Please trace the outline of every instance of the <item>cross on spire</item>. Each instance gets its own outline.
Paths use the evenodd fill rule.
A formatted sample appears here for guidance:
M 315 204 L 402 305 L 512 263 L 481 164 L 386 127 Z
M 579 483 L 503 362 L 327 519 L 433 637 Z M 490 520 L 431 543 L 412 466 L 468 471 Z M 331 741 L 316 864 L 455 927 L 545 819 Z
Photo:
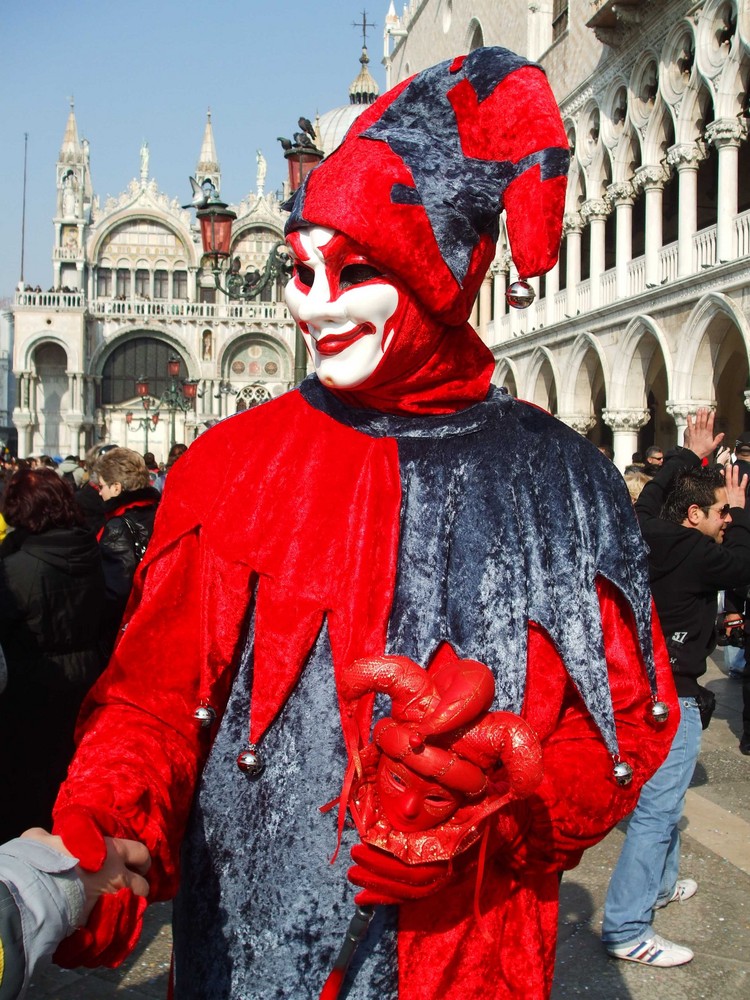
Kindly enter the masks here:
M 362 10 L 362 22 L 352 22 L 352 27 L 361 28 L 363 37 L 363 47 L 367 47 L 366 35 L 367 29 L 376 27 L 375 23 L 367 21 L 367 14 L 366 10 Z

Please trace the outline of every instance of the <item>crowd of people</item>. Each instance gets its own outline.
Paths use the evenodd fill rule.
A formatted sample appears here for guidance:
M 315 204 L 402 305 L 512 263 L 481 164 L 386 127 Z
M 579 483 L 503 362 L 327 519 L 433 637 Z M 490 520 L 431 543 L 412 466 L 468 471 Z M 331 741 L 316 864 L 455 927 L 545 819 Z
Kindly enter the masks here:
M 0 785 L 4 792 L 0 821 L 0 842 L 16 837 L 31 826 L 50 827 L 52 806 L 72 756 L 74 726 L 83 698 L 107 664 L 131 589 L 134 574 L 151 536 L 166 469 L 152 479 L 144 458 L 132 450 L 111 445 L 94 447 L 82 463 L 73 455 L 58 463 L 47 455 L 19 461 L 5 455 L 0 492 L 2 535 L 0 542 L 0 641 L 4 662 L 4 690 L 0 698 Z M 172 452 L 183 453 L 187 448 L 178 444 Z

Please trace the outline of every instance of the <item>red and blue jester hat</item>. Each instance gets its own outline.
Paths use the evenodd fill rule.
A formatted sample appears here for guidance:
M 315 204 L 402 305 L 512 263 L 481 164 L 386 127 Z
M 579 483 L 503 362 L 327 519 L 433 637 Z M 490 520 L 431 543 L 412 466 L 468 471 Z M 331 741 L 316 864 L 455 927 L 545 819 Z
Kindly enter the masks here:
M 542 68 L 501 47 L 488 47 L 426 69 L 383 95 L 355 121 L 339 148 L 312 171 L 294 199 L 286 233 L 318 224 L 342 232 L 366 250 L 372 261 L 401 280 L 434 317 L 453 327 L 467 320 L 483 278 L 495 254 L 500 214 L 504 208 L 512 254 L 521 279 L 546 272 L 557 262 L 570 151 L 557 104 Z

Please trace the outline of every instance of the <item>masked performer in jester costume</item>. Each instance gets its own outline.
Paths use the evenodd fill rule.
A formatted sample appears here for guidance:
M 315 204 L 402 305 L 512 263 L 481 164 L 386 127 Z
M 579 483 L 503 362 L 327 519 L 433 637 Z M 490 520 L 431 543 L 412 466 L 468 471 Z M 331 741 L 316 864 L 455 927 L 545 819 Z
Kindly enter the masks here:
M 314 372 L 292 392 L 222 422 L 199 438 L 172 472 L 112 660 L 83 709 L 78 752 L 56 806 L 55 832 L 87 871 L 96 871 L 114 837 L 141 841 L 151 854 L 150 899 L 175 898 L 173 991 L 177 1000 L 259 1000 L 345 997 L 352 1000 L 453 1000 L 548 997 L 553 977 L 559 877 L 634 807 L 640 789 L 666 755 L 678 716 L 666 656 L 653 631 L 644 549 L 620 473 L 590 443 L 546 413 L 492 385 L 493 356 L 466 320 L 494 255 L 502 210 L 519 276 L 539 275 L 556 263 L 570 154 L 558 110 L 541 68 L 501 48 L 486 48 L 427 69 L 384 95 L 358 118 L 341 146 L 312 172 L 294 198 L 286 232 L 295 270 L 285 295 L 307 344 Z M 86 926 L 67 938 L 56 954 L 61 964 L 117 964 L 137 938 L 144 900 L 126 888 L 101 897 Z

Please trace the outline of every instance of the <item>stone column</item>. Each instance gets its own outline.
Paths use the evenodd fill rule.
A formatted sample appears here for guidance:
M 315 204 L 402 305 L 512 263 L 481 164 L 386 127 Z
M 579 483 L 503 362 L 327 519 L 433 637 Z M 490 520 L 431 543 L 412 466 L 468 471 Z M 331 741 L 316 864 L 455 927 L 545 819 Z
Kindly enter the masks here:
M 546 273 L 545 282 L 545 300 L 544 323 L 548 326 L 556 322 L 556 298 L 559 291 L 559 259 L 550 271 Z
M 715 411 L 716 407 L 716 400 L 698 400 L 693 399 L 681 401 L 669 400 L 666 403 L 666 410 L 673 418 L 675 422 L 677 430 L 677 446 L 683 446 L 684 433 L 687 426 L 687 419 L 688 415 L 694 415 L 699 408 L 703 408 Z
M 479 326 L 478 333 L 486 344 L 488 340 L 488 330 L 491 310 L 490 306 L 492 291 L 492 280 L 491 275 L 487 273 L 481 283 L 479 294 Z
M 638 431 L 649 422 L 651 415 L 647 409 L 625 408 L 619 410 L 603 409 L 602 418 L 605 424 L 613 430 L 614 463 L 621 471 L 632 462 L 632 455 L 637 450 L 638 442 Z
M 601 304 L 601 279 L 604 272 L 605 250 L 605 231 L 606 219 L 609 214 L 610 208 L 605 199 L 593 199 L 584 203 L 581 209 L 581 216 L 590 225 L 590 303 L 593 310 Z
M 583 221 L 579 213 L 565 213 L 563 223 L 563 232 L 567 242 L 567 264 L 566 281 L 567 303 L 566 314 L 571 317 L 576 315 L 577 309 L 577 294 L 581 271 L 581 236 L 583 225 Z
M 616 213 L 616 294 L 618 299 L 627 299 L 630 294 L 629 265 L 632 259 L 632 220 L 633 208 L 636 192 L 632 184 L 628 181 L 611 184 L 607 190 L 607 199 L 614 205 Z
M 669 178 L 669 169 L 659 164 L 639 168 L 634 175 L 633 182 L 635 186 L 644 190 L 646 202 L 645 207 L 645 282 L 647 287 L 656 287 L 661 285 L 662 279 L 659 254 L 662 247 L 662 198 L 664 186 Z
M 595 415 L 591 414 L 574 413 L 570 414 L 562 414 L 558 413 L 556 417 L 569 427 L 584 436 L 596 425 L 597 419 Z
M 736 246 L 735 229 L 738 206 L 738 155 L 740 143 L 747 133 L 746 123 L 735 118 L 723 118 L 710 123 L 705 130 L 706 140 L 714 145 L 718 152 L 717 246 L 716 251 L 717 263 L 734 260 L 736 256 Z
M 696 142 L 677 144 L 669 149 L 667 155 L 667 163 L 677 170 L 679 191 L 678 196 L 679 207 L 678 228 L 678 276 L 683 277 L 695 272 L 694 236 L 697 230 L 697 181 L 700 162 L 706 157 L 705 146 L 700 140 Z
M 503 270 L 502 260 L 495 259 L 490 268 L 490 273 L 492 281 L 493 311 L 493 323 L 494 331 L 492 341 L 494 345 L 501 341 L 501 330 L 506 304 L 505 295 L 507 288 L 507 271 Z

